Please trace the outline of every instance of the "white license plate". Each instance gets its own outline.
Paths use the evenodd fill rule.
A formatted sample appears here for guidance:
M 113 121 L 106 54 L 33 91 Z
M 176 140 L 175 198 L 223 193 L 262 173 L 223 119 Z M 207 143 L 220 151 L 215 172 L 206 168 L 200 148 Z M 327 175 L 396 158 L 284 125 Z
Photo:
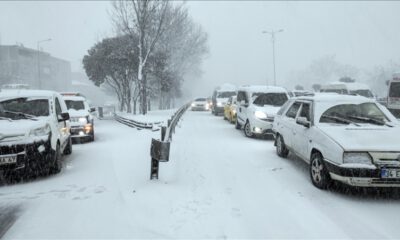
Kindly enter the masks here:
M 400 169 L 382 169 L 381 172 L 381 177 L 384 178 L 400 178 Z
M 17 161 L 17 156 L 15 155 L 10 155 L 6 156 L 0 156 L 0 165 L 9 164 L 16 163 Z

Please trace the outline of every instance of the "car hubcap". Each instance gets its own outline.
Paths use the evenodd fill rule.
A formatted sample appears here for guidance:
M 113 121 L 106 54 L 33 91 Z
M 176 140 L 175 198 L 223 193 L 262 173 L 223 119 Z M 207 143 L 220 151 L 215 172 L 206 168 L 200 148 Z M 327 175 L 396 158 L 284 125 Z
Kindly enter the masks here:
M 311 169 L 312 172 L 312 176 L 315 182 L 320 182 L 321 180 L 321 174 L 323 167 L 319 159 L 317 158 L 315 158 L 312 164 Z
M 248 122 L 245 127 L 245 131 L 247 136 L 251 136 L 251 132 L 250 125 Z

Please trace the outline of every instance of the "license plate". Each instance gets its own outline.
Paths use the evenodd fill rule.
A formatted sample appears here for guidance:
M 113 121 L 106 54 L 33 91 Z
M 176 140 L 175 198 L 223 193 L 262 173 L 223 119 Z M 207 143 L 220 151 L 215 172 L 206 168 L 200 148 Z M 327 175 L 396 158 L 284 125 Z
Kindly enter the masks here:
M 381 172 L 381 177 L 384 178 L 400 178 L 400 169 L 382 169 Z
M 17 156 L 15 155 L 11 155 L 7 156 L 0 156 L 0 165 L 9 164 L 16 163 L 17 161 Z

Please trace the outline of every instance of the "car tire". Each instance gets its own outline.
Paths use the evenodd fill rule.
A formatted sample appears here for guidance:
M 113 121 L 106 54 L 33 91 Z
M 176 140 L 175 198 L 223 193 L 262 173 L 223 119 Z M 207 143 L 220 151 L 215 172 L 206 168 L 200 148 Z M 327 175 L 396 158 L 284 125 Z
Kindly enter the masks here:
M 71 137 L 68 139 L 68 143 L 63 152 L 64 155 L 68 155 L 72 154 L 72 141 Z
M 311 180 L 314 186 L 320 189 L 327 189 L 330 185 L 332 181 L 329 174 L 328 170 L 327 170 L 323 161 L 323 157 L 320 152 L 316 152 L 311 155 L 310 166 L 310 174 Z
M 248 120 L 244 126 L 244 133 L 246 137 L 252 138 L 254 135 L 251 130 L 251 126 L 249 122 Z
M 61 156 L 60 145 L 58 142 L 57 145 L 56 149 L 53 153 L 51 159 L 50 173 L 55 174 L 60 172 L 62 168 L 62 161 Z
M 241 129 L 241 126 L 237 119 L 236 118 L 235 128 L 239 130 Z
M 289 151 L 286 146 L 283 137 L 279 134 L 277 134 L 276 145 L 276 151 L 278 156 L 283 158 L 287 158 Z

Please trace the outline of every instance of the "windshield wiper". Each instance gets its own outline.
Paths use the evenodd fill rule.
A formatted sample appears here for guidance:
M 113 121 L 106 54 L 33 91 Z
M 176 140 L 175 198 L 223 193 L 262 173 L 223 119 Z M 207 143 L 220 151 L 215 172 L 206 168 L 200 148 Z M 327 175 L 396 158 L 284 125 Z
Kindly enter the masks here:
M 351 115 L 347 117 L 354 119 L 355 119 L 366 122 L 367 123 L 369 123 L 379 125 L 385 125 L 390 127 L 394 127 L 383 120 L 374 118 L 363 117 L 359 116 Z
M 28 114 L 21 112 L 7 111 L 9 110 L 4 110 L 1 112 L 12 114 L 19 116 L 22 116 L 27 119 L 35 120 L 37 119 L 32 119 L 36 117 L 36 116 Z
M 0 117 L 0 120 L 7 120 L 11 122 L 14 121 L 10 118 L 2 117 Z
M 330 119 L 335 121 L 338 122 L 346 124 L 353 124 L 357 126 L 361 126 L 359 124 L 355 123 L 355 122 L 345 118 L 333 116 L 325 115 L 322 116 L 322 117 Z

